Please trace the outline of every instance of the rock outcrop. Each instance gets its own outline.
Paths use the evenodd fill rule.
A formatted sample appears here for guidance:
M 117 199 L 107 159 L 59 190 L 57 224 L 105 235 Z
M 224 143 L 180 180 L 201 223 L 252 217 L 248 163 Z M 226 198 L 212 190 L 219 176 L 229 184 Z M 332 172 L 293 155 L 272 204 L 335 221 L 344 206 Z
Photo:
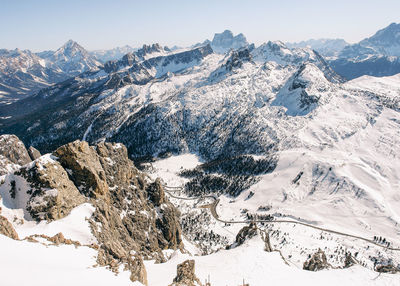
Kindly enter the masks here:
M 53 153 L 57 157 L 60 163 L 69 173 L 70 177 L 74 183 L 84 195 L 94 198 L 104 197 L 108 195 L 108 185 L 106 181 L 106 175 L 103 169 L 96 151 L 94 147 L 90 147 L 87 142 L 78 140 L 60 147 Z
M 267 252 L 272 252 L 273 250 L 272 246 L 271 246 L 269 234 L 267 230 L 265 231 L 261 231 L 261 235 L 263 240 L 265 244 L 265 246 L 264 250 Z
M 24 182 L 20 180 L 15 180 L 16 184 L 15 188 L 16 190 L 14 194 L 16 204 L 23 202 L 26 195 L 30 195 L 25 205 L 19 205 L 15 207 L 25 209 L 34 220 L 56 220 L 64 217 L 69 214 L 73 208 L 85 202 L 84 197 L 69 178 L 67 173 L 58 162 L 48 157 L 42 157 L 14 172 L 14 177 L 21 177 L 26 180 L 28 189 L 24 189 Z M 13 194 L 10 195 L 12 199 Z
M 32 146 L 31 145 L 28 149 L 28 153 L 32 161 L 38 159 L 40 156 L 41 158 L 41 153 L 35 148 Z
M 126 147 L 117 143 L 100 143 L 95 146 L 89 146 L 87 142 L 75 141 L 60 147 L 52 154 L 45 155 L 7 175 L 4 183 L 0 188 L 0 193 L 10 207 L 24 209 L 25 219 L 46 220 L 56 220 L 68 215 L 73 208 L 85 202 L 89 202 L 96 208 L 89 221 L 92 231 L 98 242 L 98 265 L 107 266 L 117 273 L 122 264 L 131 271 L 131 281 L 139 281 L 147 286 L 147 273 L 142 259 L 153 259 L 159 262 L 166 261 L 162 249 L 183 249 L 178 211 L 167 199 L 160 181 L 151 182 L 149 178 L 137 169 L 129 158 Z M 78 245 L 73 241 L 66 239 L 61 233 L 53 237 L 44 237 L 55 244 L 65 243 Z M 7 224 L 7 235 L 13 235 L 12 228 Z
M 31 235 L 25 238 L 24 240 L 26 240 L 30 242 L 38 242 L 37 238 L 43 238 L 47 240 L 57 246 L 62 244 L 69 245 L 75 245 L 76 247 L 81 246 L 81 243 L 79 241 L 75 241 L 64 237 L 63 233 L 60 232 L 51 237 L 47 235 L 41 234 L 37 234 Z M 95 248 L 93 244 L 92 243 L 91 247 Z
M 154 205 L 158 207 L 159 206 L 165 202 L 165 194 L 163 188 L 159 179 L 156 179 L 156 181 L 148 186 L 147 191 L 149 195 L 149 199 L 153 202 Z
M 303 268 L 305 270 L 314 271 L 318 271 L 324 269 L 326 269 L 332 267 L 328 264 L 326 256 L 324 252 L 320 249 L 316 252 L 316 253 L 311 256 L 305 263 L 304 261 Z
M 5 134 L 0 136 L 0 175 L 3 175 L 15 170 L 19 166 L 24 165 L 32 161 L 25 146 L 21 140 L 17 136 Z
M 148 285 L 147 276 L 147 272 L 144 265 L 142 258 L 140 256 L 136 255 L 134 258 L 129 261 L 128 266 L 129 271 L 130 269 L 131 274 L 130 279 L 133 281 L 138 281 L 147 286 Z
M 395 266 L 391 264 L 386 264 L 388 265 L 380 265 L 376 266 L 375 271 L 379 272 L 380 273 L 386 273 L 395 274 L 400 272 L 400 268 Z
M 243 227 L 238 233 L 235 240 L 234 246 L 238 246 L 241 245 L 247 240 L 257 235 L 257 227 L 254 223 L 250 223 L 250 225 L 248 226 Z
M 193 260 L 187 260 L 182 263 L 177 265 L 177 276 L 174 278 L 173 283 L 168 286 L 202 286 L 200 280 L 196 277 L 195 272 L 195 261 Z
M 103 250 L 100 260 L 100 264 L 112 264 L 115 259 L 129 262 L 129 254 L 132 250 L 148 259 L 153 258 L 161 262 L 165 260 L 161 250 L 170 248 L 175 249 L 182 247 L 181 230 L 178 219 L 179 213 L 171 203 L 166 199 L 160 182 L 148 183 L 144 175 L 137 170 L 132 161 L 128 159 L 126 147 L 122 144 L 100 143 L 96 147 L 98 159 L 103 169 L 107 182 L 110 187 L 109 196 L 110 203 L 106 200 L 97 200 L 95 204 L 96 210 L 93 216 L 93 231 L 99 242 L 103 242 L 102 246 Z M 96 222 L 102 225 L 100 232 L 95 226 Z
M 7 236 L 13 239 L 18 240 L 19 238 L 17 233 L 11 223 L 5 217 L 0 215 L 0 234 Z
M 92 203 L 96 209 L 91 220 L 92 231 L 100 244 L 98 259 L 99 265 L 105 265 L 117 272 L 121 262 L 131 269 L 131 279 L 146 283 L 145 269 L 140 257 L 147 259 L 155 259 L 160 262 L 165 261 L 165 257 L 162 253 L 162 249 L 177 249 L 182 247 L 181 230 L 179 223 L 179 213 L 175 208 L 166 198 L 163 189 L 159 180 L 153 183 L 149 183 L 147 178 L 137 169 L 129 158 L 126 147 L 117 143 L 100 143 L 94 147 L 89 146 L 86 142 L 76 141 L 58 148 L 54 153 L 63 167 L 68 170 L 70 179 L 77 185 L 81 193 L 92 199 Z
M 347 252 L 345 255 L 344 268 L 348 268 L 356 264 L 357 262 L 353 256 L 352 257 L 351 253 Z

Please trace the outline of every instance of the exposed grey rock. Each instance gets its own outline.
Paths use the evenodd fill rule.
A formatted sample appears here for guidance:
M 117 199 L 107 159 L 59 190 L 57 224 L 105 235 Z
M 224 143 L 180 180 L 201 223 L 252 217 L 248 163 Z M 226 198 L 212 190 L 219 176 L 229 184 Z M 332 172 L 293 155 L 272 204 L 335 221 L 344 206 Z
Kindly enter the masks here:
M 330 61 L 330 64 L 336 72 L 349 80 L 365 75 L 375 76 L 379 77 L 386 76 L 390 76 L 400 72 L 400 24 L 393 23 L 388 26 L 378 31 L 372 36 L 363 40 L 358 43 L 346 46 L 340 53 L 337 58 Z
M 182 247 L 181 232 L 178 218 L 179 213 L 165 197 L 159 180 L 151 184 L 147 183 L 144 175 L 138 171 L 131 160 L 129 160 L 126 147 L 122 144 L 108 143 L 100 143 L 93 148 L 83 141 L 76 141 L 60 147 L 54 153 L 64 168 L 69 170 L 71 180 L 77 184 L 84 195 L 93 198 L 92 203 L 96 209 L 91 219 L 92 231 L 100 244 L 98 259 L 99 265 L 107 265 L 116 272 L 121 262 L 132 270 L 131 280 L 146 283 L 144 264 L 137 257 L 132 260 L 132 252 L 146 259 L 155 259 L 160 262 L 165 260 L 162 249 L 177 249 Z M 135 267 L 139 265 L 139 270 Z
M 131 258 L 128 264 L 128 267 L 131 273 L 130 279 L 133 281 L 138 281 L 147 286 L 148 285 L 147 276 L 147 272 L 145 266 L 141 257 L 137 255 L 136 254 L 132 260 Z
M 149 54 L 157 52 L 166 52 L 171 51 L 167 48 L 169 47 L 162 47 L 160 44 L 157 43 L 150 45 L 143 45 L 142 48 L 141 48 L 134 53 L 140 58 L 143 59 Z
M 154 205 L 158 207 L 159 206 L 165 202 L 165 194 L 159 178 L 157 178 L 156 181 L 148 186 L 147 191 L 149 194 L 149 198 L 153 203 Z
M 255 236 L 257 235 L 257 227 L 255 223 L 250 223 L 250 225 L 249 226 L 245 226 L 240 230 L 236 236 L 235 242 L 234 246 L 238 246 L 243 244 L 246 240 L 250 239 Z
M 58 69 L 62 71 L 70 76 L 75 76 L 84 72 L 93 70 L 97 70 L 102 64 L 96 60 L 96 58 L 91 55 L 81 46 L 76 42 L 72 40 L 68 40 L 65 44 L 54 52 L 50 51 L 46 53 L 40 53 L 39 55 L 49 63 L 48 65 L 54 69 Z
M 40 220 L 56 220 L 64 217 L 69 214 L 73 208 L 85 202 L 84 197 L 69 178 L 67 173 L 59 162 L 53 160 L 44 162 L 39 158 L 30 164 L 21 168 L 15 172 L 14 176 L 19 176 L 23 178 L 28 182 L 29 188 L 26 193 L 30 196 L 25 206 L 20 206 L 28 212 L 33 219 Z M 21 201 L 19 198 L 25 197 L 23 187 L 17 183 L 15 197 L 15 201 Z
M 171 286 L 201 286 L 204 284 L 201 284 L 200 280 L 196 277 L 195 272 L 195 260 L 187 260 L 182 263 L 177 265 L 177 275 L 174 279 L 172 284 L 168 285 Z
M 23 51 L 19 49 L 11 50 L 0 49 L 0 90 L 3 94 L 2 102 L 4 99 L 11 101 L 20 99 L 34 94 L 56 83 L 61 82 L 79 74 L 90 71 L 97 70 L 101 63 L 99 62 L 82 47 L 74 41 L 70 40 L 56 51 L 49 51 L 41 52 L 36 54 L 28 50 Z M 29 105 L 25 105 L 25 110 L 32 107 Z
M 108 186 L 105 172 L 101 164 L 95 148 L 89 146 L 87 142 L 78 140 L 71 143 L 61 146 L 53 153 L 58 159 L 61 165 L 67 170 L 71 170 L 69 175 L 74 183 L 84 195 L 95 198 L 98 198 L 108 196 Z
M 35 160 L 39 158 L 40 156 L 41 158 L 41 153 L 35 148 L 32 146 L 31 145 L 28 149 L 28 153 L 31 159 L 31 160 Z
M 235 36 L 233 34 L 230 30 L 225 30 L 224 32 L 215 34 L 213 39 L 211 43 L 211 48 L 212 46 L 213 50 L 219 53 L 224 53 L 231 49 L 235 50 L 244 47 L 248 45 L 248 43 L 244 35 L 241 33 Z
M 16 240 L 20 240 L 19 239 L 18 235 L 11 223 L 5 217 L 0 215 L 0 234 L 4 235 Z
M 347 252 L 345 255 L 344 268 L 348 268 L 356 264 L 357 262 L 353 256 L 352 257 L 351 253 Z
M 16 165 L 21 166 L 26 164 L 32 161 L 24 144 L 17 136 L 5 134 L 0 136 L 0 175 L 3 175 L 7 173 L 16 169 Z
M 95 147 L 89 146 L 87 142 L 78 140 L 60 147 L 51 155 L 45 155 L 22 167 L 12 174 L 7 175 L 0 191 L 11 207 L 24 209 L 26 213 L 25 218 L 40 220 L 55 220 L 63 217 L 70 213 L 71 209 L 88 200 L 94 206 L 95 210 L 89 222 L 93 233 L 99 243 L 97 261 L 99 265 L 107 266 L 117 272 L 121 264 L 131 271 L 131 281 L 139 281 L 147 286 L 147 275 L 142 259 L 154 259 L 159 262 L 166 261 L 162 249 L 183 249 L 179 219 L 179 211 L 166 199 L 160 180 L 151 183 L 146 176 L 137 169 L 129 158 L 126 147 L 118 143 L 100 143 Z M 78 244 L 65 238 L 61 233 L 53 237 L 43 237 L 56 244 Z M 2 220 L 3 225 L 8 226 L 2 231 L 9 235 L 13 235 L 11 228 Z M 31 237 L 31 241 L 35 241 L 35 237 Z
M 318 271 L 323 269 L 330 268 L 331 267 L 327 261 L 327 259 L 325 253 L 320 248 L 316 253 L 311 256 L 305 263 L 304 261 L 303 268 L 305 270 L 314 271 Z
M 400 272 L 400 268 L 395 266 L 391 264 L 386 264 L 388 265 L 380 265 L 376 266 L 375 271 L 382 273 L 388 273 L 395 274 Z

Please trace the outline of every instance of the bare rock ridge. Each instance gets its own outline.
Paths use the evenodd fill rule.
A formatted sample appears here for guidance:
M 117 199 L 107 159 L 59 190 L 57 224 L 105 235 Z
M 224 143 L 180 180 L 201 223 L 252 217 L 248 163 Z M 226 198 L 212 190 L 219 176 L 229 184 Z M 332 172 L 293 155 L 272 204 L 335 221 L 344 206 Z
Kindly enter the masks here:
M 86 201 L 84 197 L 69 178 L 65 169 L 61 166 L 59 162 L 51 159 L 47 160 L 40 158 L 27 165 L 22 167 L 14 173 L 15 179 L 15 191 L 14 195 L 15 203 L 19 204 L 24 201 L 23 198 L 28 194 L 29 198 L 25 205 L 18 205 L 17 207 L 25 209 L 29 213 L 30 217 L 36 220 L 56 220 L 64 217 L 69 214 L 72 209 Z M 28 183 L 29 187 L 24 194 L 23 188 L 24 180 Z M 21 180 L 17 177 L 25 179 Z
M 242 245 L 246 240 L 248 240 L 257 235 L 257 227 L 255 223 L 250 223 L 250 224 L 251 225 L 245 226 L 240 230 L 236 236 L 235 243 L 230 248 Z
M 195 272 L 195 261 L 193 260 L 187 260 L 182 263 L 177 265 L 177 275 L 174 279 L 172 284 L 168 285 L 171 286 L 201 286 L 204 284 L 201 284 L 200 280 L 196 277 Z
M 28 149 L 28 153 L 31 159 L 31 160 L 35 160 L 39 158 L 40 156 L 41 158 L 41 153 L 35 148 L 32 146 L 31 145 Z
M 317 271 L 331 267 L 327 261 L 326 254 L 320 249 L 315 253 L 305 262 L 304 261 L 303 269 L 306 270 L 313 271 Z
M 4 134 L 0 136 L 0 175 L 4 175 L 10 172 L 16 170 L 20 166 L 24 165 L 34 160 L 39 158 L 41 155 L 39 151 L 31 145 L 28 150 L 22 141 L 15 135 Z
M 7 236 L 13 239 L 18 240 L 19 238 L 17 233 L 11 223 L 5 217 L 0 215 L 0 234 Z
M 106 181 L 106 177 L 95 148 L 90 146 L 85 142 L 75 141 L 73 142 L 62 146 L 55 151 L 54 154 L 63 167 L 70 172 L 70 178 L 83 194 L 89 197 L 98 198 L 108 195 L 108 185 Z
M 162 249 L 182 249 L 181 229 L 179 222 L 179 212 L 167 199 L 159 180 L 151 182 L 146 175 L 139 171 L 128 157 L 127 150 L 124 145 L 117 143 L 100 143 L 95 146 L 91 146 L 85 141 L 75 141 L 60 147 L 51 154 L 44 155 L 31 163 L 27 152 L 25 160 L 29 162 L 12 173 L 6 174 L 4 183 L 0 187 L 0 194 L 9 206 L 23 209 L 26 220 L 56 220 L 68 215 L 73 208 L 85 202 L 90 203 L 96 208 L 89 222 L 93 233 L 99 244 L 97 261 L 99 265 L 108 267 L 116 273 L 122 264 L 131 271 L 131 281 L 139 281 L 147 286 L 147 275 L 142 259 L 154 259 L 159 262 L 166 261 Z M 17 237 L 8 223 L 0 218 L 2 226 L 2 232 L 9 236 Z M 62 243 L 66 240 L 61 237 L 56 238 Z M 22 143 L 21 150 L 26 150 Z
M 23 165 L 28 163 L 32 161 L 25 146 L 22 141 L 20 141 L 18 137 L 14 135 L 0 135 L 0 175 L 4 175 L 13 169 L 15 169 L 15 165 Z

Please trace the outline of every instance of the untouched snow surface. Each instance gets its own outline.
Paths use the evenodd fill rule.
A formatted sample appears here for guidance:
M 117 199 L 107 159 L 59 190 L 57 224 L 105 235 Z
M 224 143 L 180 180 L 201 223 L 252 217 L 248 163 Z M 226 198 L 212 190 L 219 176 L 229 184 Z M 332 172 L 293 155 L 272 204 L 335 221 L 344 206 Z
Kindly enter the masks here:
M 204 283 L 209 276 L 213 286 L 234 285 L 238 285 L 244 281 L 252 286 L 279 285 L 283 286 L 288 285 L 358 285 L 362 286 L 369 285 L 398 285 L 400 282 L 400 275 L 381 274 L 375 273 L 359 266 L 343 270 L 331 270 L 315 272 L 305 271 L 286 265 L 278 252 L 274 252 L 270 253 L 263 251 L 264 246 L 264 242 L 257 236 L 239 247 L 229 250 L 223 250 L 208 256 L 193 257 L 176 252 L 168 262 L 163 264 L 155 264 L 149 261 L 145 263 L 149 277 L 149 285 L 156 286 L 164 286 L 171 282 L 176 274 L 176 265 L 187 259 L 195 259 L 196 276 Z
M 76 248 L 70 245 L 54 246 L 46 246 L 39 243 L 32 243 L 24 241 L 16 241 L 1 235 L 0 236 L 0 261 L 1 265 L 0 269 L 0 284 L 3 286 L 19 286 L 23 285 L 42 286 L 52 286 L 57 285 L 61 286 L 82 285 L 112 285 L 119 286 L 134 285 L 138 286 L 143 284 L 137 282 L 133 283 L 129 279 L 130 273 L 121 270 L 120 274 L 116 275 L 109 270 L 103 267 L 93 267 L 96 263 L 97 252 L 91 248 L 85 247 L 80 247 Z

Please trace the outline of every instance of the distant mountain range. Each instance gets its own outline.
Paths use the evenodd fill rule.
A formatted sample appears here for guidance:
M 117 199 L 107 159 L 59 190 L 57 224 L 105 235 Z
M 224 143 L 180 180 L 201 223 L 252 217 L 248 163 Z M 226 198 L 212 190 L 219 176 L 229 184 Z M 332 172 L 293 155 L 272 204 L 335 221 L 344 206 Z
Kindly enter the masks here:
M 310 39 L 310 40 L 298 42 L 288 43 L 285 44 L 290 48 L 304 48 L 308 47 L 317 51 L 322 55 L 325 57 L 336 57 L 342 49 L 348 45 L 349 45 L 345 40 L 341 39 Z
M 255 48 L 254 44 L 249 44 L 246 38 L 243 34 L 234 35 L 231 31 L 225 30 L 224 32 L 215 34 L 212 40 L 206 40 L 189 48 L 173 48 L 163 47 L 157 44 L 145 45 L 141 49 L 126 46 L 108 50 L 98 50 L 89 52 L 77 43 L 71 40 L 55 51 L 47 51 L 36 53 L 26 50 L 0 50 L 0 102 L 5 103 L 20 99 L 33 94 L 56 83 L 61 82 L 85 72 L 97 71 L 105 64 L 108 68 L 121 64 L 121 60 L 136 57 L 144 61 L 147 57 L 164 56 L 168 54 L 199 47 L 210 46 L 214 53 L 224 54 L 231 50 L 235 50 L 245 47 Z M 379 31 L 374 35 L 355 44 L 350 45 L 341 39 L 326 39 L 310 40 L 297 43 L 286 43 L 287 49 L 310 48 L 318 52 L 332 68 L 336 72 L 345 79 L 350 80 L 364 75 L 381 76 L 389 76 L 400 72 L 400 24 L 394 23 Z
M 293 48 L 304 47 L 309 47 L 317 51 L 327 59 L 329 63 L 336 72 L 348 80 L 356 78 L 364 75 L 379 76 L 388 76 L 400 73 L 400 24 L 392 23 L 387 27 L 378 31 L 374 35 L 355 44 L 349 44 L 341 39 L 326 39 L 310 40 L 297 43 L 287 43 L 288 46 Z
M 233 34 L 230 30 L 225 30 L 224 32 L 215 34 L 212 41 L 208 40 L 208 39 L 201 43 L 197 43 L 191 47 L 195 47 L 204 46 L 210 44 L 214 52 L 221 54 L 223 54 L 227 52 L 232 49 L 238 49 L 246 46 L 249 44 L 247 41 L 245 36 L 241 33 L 235 36 Z
M 23 51 L 18 49 L 12 50 L 0 50 L 0 101 L 6 101 L 18 99 L 31 95 L 37 92 L 41 89 L 49 86 L 55 83 L 60 82 L 84 72 L 97 70 L 102 65 L 95 57 L 91 55 L 82 47 L 74 41 L 70 40 L 57 50 L 41 52 L 35 54 L 28 50 Z
M 205 265 L 225 271 L 213 285 L 238 285 L 239 278 L 248 277 L 251 286 L 264 285 L 266 280 L 303 285 L 319 285 L 328 280 L 331 284 L 376 285 L 375 280 L 391 285 L 399 285 L 399 276 L 378 272 L 400 273 L 400 193 L 400 74 L 387 77 L 364 76 L 347 81 L 351 63 L 358 74 L 388 72 L 387 61 L 379 65 L 371 59 L 393 59 L 392 73 L 396 71 L 396 34 L 399 26 L 395 24 L 364 41 L 335 50 L 335 56 L 324 57 L 324 47 L 337 47 L 336 42 L 326 40 L 303 47 L 289 47 L 280 41 L 269 41 L 257 46 L 248 42 L 243 35 L 226 31 L 192 47 L 170 49 L 159 44 L 145 45 L 118 58 L 103 62 L 71 40 L 58 50 L 35 54 L 28 51 L 1 51 L 1 72 L 16 82 L 7 82 L 9 87 L 17 86 L 26 97 L 7 104 L 0 104 L 0 186 L 0 232 L 24 241 L 9 241 L 0 236 L 0 251 L 7 253 L 3 265 L 23 273 L 18 266 L 27 257 L 32 257 L 25 269 L 30 268 L 44 252 L 61 250 L 63 246 L 41 245 L 46 241 L 74 244 L 65 249 L 65 253 L 76 253 L 78 258 L 67 260 L 68 267 L 88 257 L 96 257 L 80 267 L 108 265 L 123 274 L 137 285 L 165 285 L 172 280 L 171 269 L 185 257 L 197 260 L 202 280 L 210 273 Z M 299 269 L 324 271 L 305 277 Z M 251 267 L 232 280 L 226 280 L 234 275 L 247 265 Z M 31 94 L 22 75 L 31 76 Z M 63 275 L 70 269 L 56 264 L 51 269 L 59 269 Z M 189 274 L 193 278 L 194 262 L 188 262 Z M 98 55 L 116 56 L 117 50 Z M 274 280 L 269 279 L 276 272 L 283 273 Z M 342 70 L 339 75 L 338 61 L 343 61 Z M 286 281 L 292 271 L 298 276 Z M 8 275 L 8 281 L 14 281 L 16 275 Z M 170 285 L 197 285 L 184 282 Z M 177 270 L 177 278 L 187 270 Z M 48 265 L 54 264 L 55 258 L 49 258 Z M 42 277 L 51 272 L 44 268 Z M 54 252 L 52 257 L 65 257 Z
M 341 50 L 336 59 L 329 61 L 334 70 L 343 76 L 348 79 L 353 79 L 363 75 L 380 76 L 388 76 L 400 73 L 400 24 L 392 23 L 387 27 L 379 31 L 372 36 L 352 45 L 347 46 Z
M 111 60 L 116 60 L 120 59 L 125 55 L 129 53 L 135 52 L 137 49 L 132 47 L 128 45 L 126 45 L 122 47 L 117 47 L 112 49 L 106 50 L 100 50 L 90 51 L 89 53 L 102 63 L 104 63 Z

